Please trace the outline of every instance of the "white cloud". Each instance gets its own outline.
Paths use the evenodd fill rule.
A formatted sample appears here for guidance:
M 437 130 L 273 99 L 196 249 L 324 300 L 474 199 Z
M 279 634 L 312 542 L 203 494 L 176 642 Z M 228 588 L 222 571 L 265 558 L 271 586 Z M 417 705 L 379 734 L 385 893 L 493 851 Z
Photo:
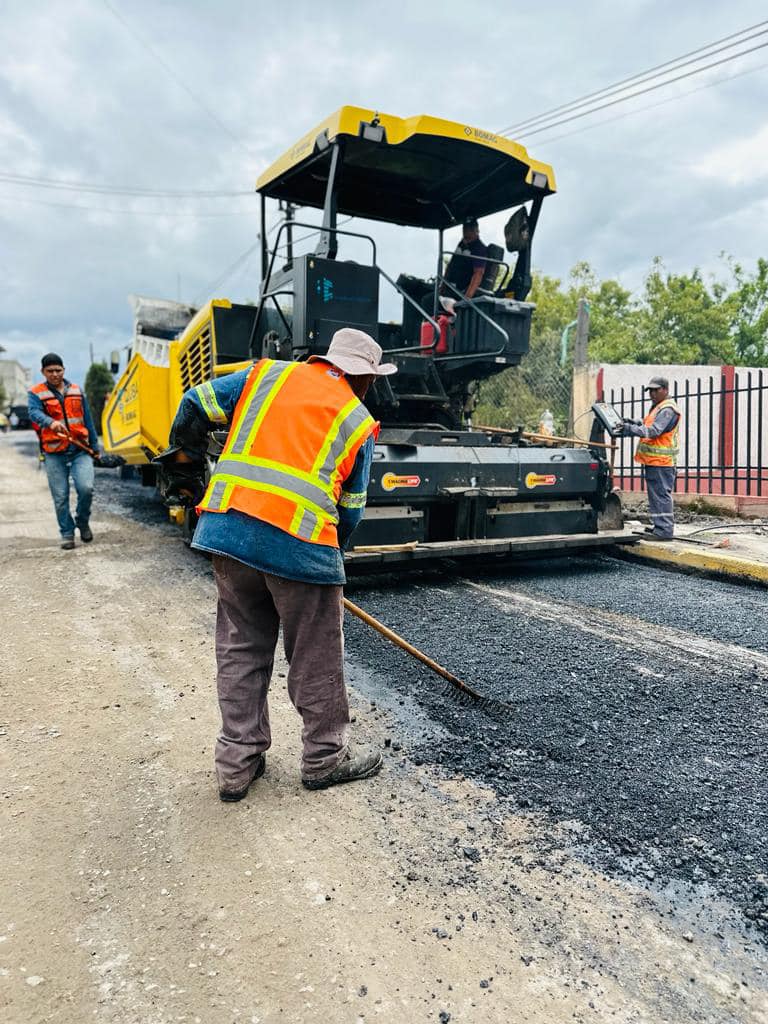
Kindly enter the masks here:
M 768 177 L 768 123 L 758 128 L 748 136 L 732 140 L 711 150 L 699 161 L 693 164 L 693 171 L 701 177 L 718 179 L 733 186 L 751 183 Z
M 217 124 L 103 5 L 84 0 L 39 0 L 34 4 L 2 4 L 0 22 L 5 54 L 0 71 L 0 168 L 15 173 L 154 188 L 251 189 L 260 170 L 338 106 L 353 102 L 403 116 L 426 112 L 495 130 L 734 31 L 733 10 L 714 7 L 703 20 L 697 0 L 680 0 L 672 11 L 663 0 L 635 0 L 617 7 L 605 0 L 579 5 L 553 0 L 543 22 L 538 8 L 515 10 L 491 0 L 476 17 L 464 0 L 380 4 L 377 0 L 339 0 L 325 11 L 309 0 L 292 0 L 291 5 L 198 0 L 116 0 L 119 11 L 216 115 Z M 562 278 L 577 259 L 588 259 L 600 274 L 638 282 L 655 254 L 675 270 L 715 261 L 722 248 L 744 261 L 765 252 L 764 223 L 752 215 L 764 189 L 753 184 L 768 171 L 768 130 L 764 126 L 764 74 L 759 72 L 642 114 L 550 143 L 531 137 L 529 153 L 554 165 L 560 192 L 545 202 L 534 248 L 535 266 Z M 165 295 L 193 300 L 256 241 L 258 202 L 246 197 L 201 201 L 156 200 L 17 188 L 0 182 L 0 343 L 10 340 L 29 363 L 58 345 L 70 363 L 79 360 L 92 339 L 100 355 L 130 334 L 129 292 Z M 386 271 L 428 274 L 433 270 L 435 240 L 426 234 L 373 225 Z M 254 257 L 222 284 L 218 293 L 238 301 L 257 296 L 258 258 Z M 761 0 L 744 0 L 738 20 L 745 25 L 764 17 Z M 737 195 L 727 177 L 733 167 L 749 169 Z M 501 217 L 483 225 L 486 240 L 499 240 Z M 718 147 L 698 158 L 714 138 Z

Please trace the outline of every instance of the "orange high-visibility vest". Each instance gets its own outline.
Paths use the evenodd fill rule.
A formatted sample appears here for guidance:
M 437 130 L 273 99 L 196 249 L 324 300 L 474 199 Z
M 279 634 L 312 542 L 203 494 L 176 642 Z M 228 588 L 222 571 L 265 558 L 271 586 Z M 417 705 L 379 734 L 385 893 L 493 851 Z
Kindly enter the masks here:
M 82 443 L 89 443 L 89 436 L 84 420 L 83 394 L 78 384 L 67 384 L 62 392 L 63 404 L 46 382 L 41 382 L 31 388 L 30 392 L 36 394 L 43 403 L 45 413 L 53 419 L 64 422 L 70 435 Z M 65 451 L 71 442 L 67 439 L 56 433 L 49 427 L 40 427 L 33 422 L 33 426 L 38 434 L 44 452 L 53 453 Z
M 305 541 L 337 547 L 338 504 L 344 480 L 349 476 L 360 448 L 369 436 L 377 434 L 378 426 L 338 370 L 326 362 L 287 362 L 263 359 L 253 365 L 234 413 L 228 436 L 198 511 L 225 512 L 234 509 L 273 525 Z
M 643 420 L 644 426 L 651 426 L 657 415 L 662 409 L 671 408 L 677 413 L 677 419 L 672 429 L 654 438 L 641 438 L 636 449 L 635 460 L 645 465 L 671 467 L 676 466 L 679 449 L 678 439 L 680 419 L 680 410 L 673 399 L 667 398 L 650 410 Z

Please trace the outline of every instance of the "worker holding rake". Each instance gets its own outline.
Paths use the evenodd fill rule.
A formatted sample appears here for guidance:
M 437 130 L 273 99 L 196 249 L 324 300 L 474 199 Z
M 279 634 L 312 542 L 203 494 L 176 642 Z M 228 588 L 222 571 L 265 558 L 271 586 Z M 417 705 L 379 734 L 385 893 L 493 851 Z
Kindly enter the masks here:
M 86 397 L 80 386 L 67 380 L 62 358 L 53 352 L 42 357 L 41 371 L 45 380 L 30 388 L 28 400 L 30 419 L 38 436 L 60 531 L 62 550 L 75 549 L 75 528 L 79 529 L 81 540 L 86 544 L 93 540 L 90 518 L 94 486 L 94 469 L 93 458 L 98 450 L 98 438 Z M 78 495 L 74 520 L 70 510 L 70 479 Z
M 288 692 L 303 721 L 302 785 L 312 790 L 370 777 L 381 768 L 379 751 L 349 747 L 349 708 L 343 672 L 343 548 L 363 515 L 377 426 L 362 402 L 375 377 L 396 372 L 394 364 L 381 364 L 382 348 L 365 332 L 345 327 L 335 333 L 326 355 L 302 363 L 261 359 L 250 368 L 201 384 L 185 393 L 171 429 L 169 449 L 160 455 L 166 501 L 197 506 L 200 517 L 191 546 L 211 553 L 218 592 L 216 639 L 218 699 L 223 722 L 214 753 L 220 799 L 238 802 L 265 770 L 265 753 L 271 742 L 267 698 L 280 626 L 289 665 Z M 204 460 L 209 430 L 228 429 L 226 441 L 206 487 L 204 483 Z

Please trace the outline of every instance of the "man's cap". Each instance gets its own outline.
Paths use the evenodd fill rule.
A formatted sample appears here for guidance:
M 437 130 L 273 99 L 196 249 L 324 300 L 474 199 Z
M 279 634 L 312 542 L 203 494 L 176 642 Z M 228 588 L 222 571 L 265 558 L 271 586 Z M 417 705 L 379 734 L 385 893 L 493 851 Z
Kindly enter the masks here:
M 57 354 L 51 352 L 43 356 L 41 362 L 41 368 L 45 368 L 49 366 L 55 365 L 64 367 L 63 359 Z
M 353 328 L 342 328 L 333 335 L 327 353 L 322 356 L 312 356 L 309 361 L 320 359 L 327 361 L 346 374 L 354 376 L 365 375 L 385 376 L 397 372 L 397 365 L 390 363 L 380 363 L 383 351 L 374 339 L 364 332 Z
M 659 376 L 656 376 L 651 378 L 648 384 L 644 388 L 644 390 L 659 388 L 669 389 L 669 382 L 667 378 Z
M 479 229 L 479 223 L 476 217 L 465 217 L 462 222 L 462 226 L 475 229 Z

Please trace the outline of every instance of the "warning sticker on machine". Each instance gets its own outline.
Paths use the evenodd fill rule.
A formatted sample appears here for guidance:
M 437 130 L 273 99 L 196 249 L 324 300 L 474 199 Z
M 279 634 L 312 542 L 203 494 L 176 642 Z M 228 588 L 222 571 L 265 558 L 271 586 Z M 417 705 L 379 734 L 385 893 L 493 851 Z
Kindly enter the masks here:
M 530 489 L 540 486 L 549 486 L 553 485 L 557 482 L 557 478 L 555 474 L 544 474 L 528 473 L 525 478 L 525 486 Z
M 384 474 L 381 481 L 382 487 L 385 491 L 390 491 L 396 488 L 400 488 L 405 487 L 410 488 L 419 486 L 421 482 L 420 476 L 416 475 L 399 475 L 389 472 Z

